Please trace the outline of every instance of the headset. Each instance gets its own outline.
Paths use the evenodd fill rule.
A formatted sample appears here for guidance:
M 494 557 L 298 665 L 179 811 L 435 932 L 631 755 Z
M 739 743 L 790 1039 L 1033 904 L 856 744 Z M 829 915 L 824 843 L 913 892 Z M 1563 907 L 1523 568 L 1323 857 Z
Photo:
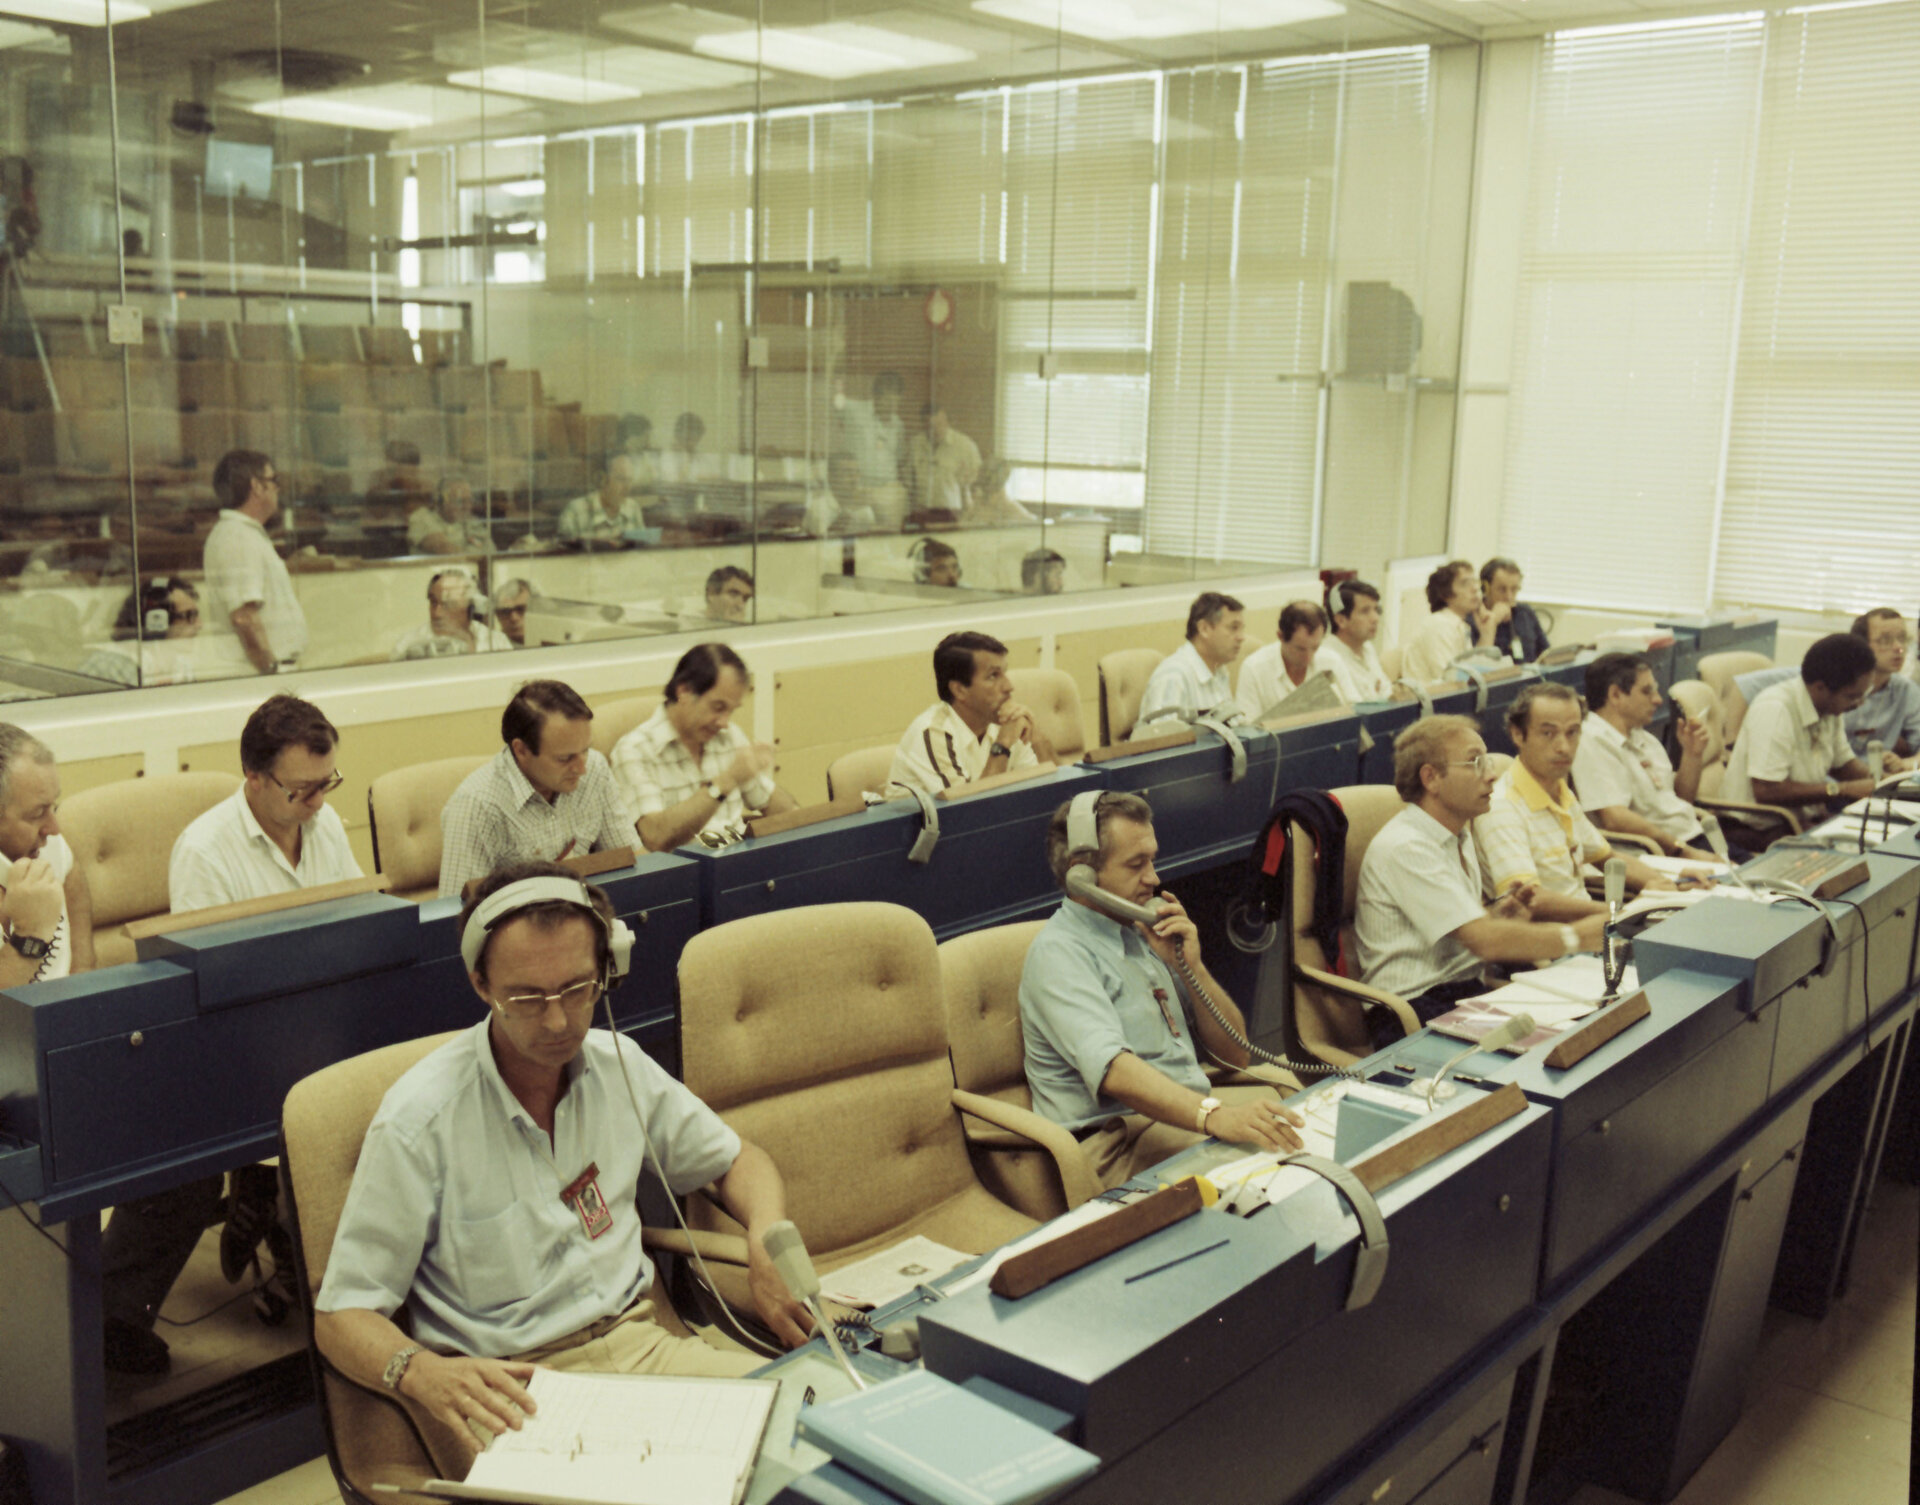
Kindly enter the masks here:
M 606 940 L 606 961 L 599 980 L 604 991 L 611 991 L 630 969 L 634 935 L 623 919 L 609 919 L 593 903 L 591 888 L 578 878 L 543 875 L 510 882 L 483 899 L 468 919 L 461 938 L 461 955 L 469 973 L 477 972 L 491 932 L 515 914 L 532 906 L 558 903 L 567 905 L 588 916 Z
M 927 556 L 928 545 L 930 541 L 927 537 L 922 537 L 911 545 L 908 552 L 908 558 L 912 566 L 914 582 L 918 584 L 927 584 L 930 578 L 931 566 Z
M 165 636 L 178 617 L 171 600 L 173 585 L 169 576 L 154 576 L 142 592 L 141 604 L 143 635 L 150 637 Z
M 1327 600 L 1329 617 L 1340 615 L 1351 615 L 1354 609 L 1348 591 L 1350 580 L 1342 579 L 1334 584 L 1329 590 Z
M 429 578 L 427 596 L 430 604 L 435 603 L 435 589 L 441 580 L 454 579 L 466 581 L 469 595 L 467 607 L 471 619 L 483 619 L 490 615 L 492 608 L 491 600 L 481 591 L 478 581 L 470 571 L 460 566 L 451 566 L 435 571 Z

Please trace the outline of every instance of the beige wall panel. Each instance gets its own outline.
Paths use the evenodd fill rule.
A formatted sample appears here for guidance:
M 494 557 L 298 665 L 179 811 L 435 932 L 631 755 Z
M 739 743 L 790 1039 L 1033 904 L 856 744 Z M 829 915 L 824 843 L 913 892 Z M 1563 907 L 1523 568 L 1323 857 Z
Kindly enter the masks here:
M 134 753 L 86 760 L 59 762 L 61 798 L 68 798 L 80 791 L 143 776 L 145 764 L 144 755 Z

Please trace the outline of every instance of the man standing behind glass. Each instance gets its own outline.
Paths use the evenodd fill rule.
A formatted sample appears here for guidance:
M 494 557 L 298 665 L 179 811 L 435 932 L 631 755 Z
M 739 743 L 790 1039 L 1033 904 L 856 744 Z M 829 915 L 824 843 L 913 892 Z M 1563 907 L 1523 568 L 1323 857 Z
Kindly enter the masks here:
M 899 412 L 905 384 L 897 372 L 883 371 L 873 380 L 871 400 L 841 398 L 842 446 L 852 455 L 858 467 L 858 505 L 871 508 L 876 528 L 898 529 L 906 511 L 906 490 L 903 480 L 907 450 L 904 428 Z
M 910 451 L 915 506 L 922 511 L 944 510 L 958 520 L 968 509 L 973 485 L 981 471 L 981 455 L 973 439 L 953 427 L 943 405 L 930 401 L 923 410 L 927 432 L 914 437 Z
M 282 666 L 292 666 L 307 647 L 308 626 L 286 569 L 265 529 L 280 507 L 278 477 L 268 456 L 251 450 L 234 450 L 224 455 L 214 470 L 213 487 L 224 508 L 207 539 L 202 560 L 208 590 L 210 635 L 233 635 L 239 652 L 258 674 L 273 674 Z

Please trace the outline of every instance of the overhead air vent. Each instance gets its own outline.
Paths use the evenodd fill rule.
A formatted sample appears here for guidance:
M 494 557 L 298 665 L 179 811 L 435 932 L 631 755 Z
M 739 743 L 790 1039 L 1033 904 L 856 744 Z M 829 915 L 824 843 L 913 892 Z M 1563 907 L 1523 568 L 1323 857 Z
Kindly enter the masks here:
M 368 62 L 336 54 L 300 48 L 278 49 L 250 49 L 230 55 L 233 62 L 251 71 L 279 79 L 288 90 L 306 93 L 330 89 L 365 78 L 372 71 Z

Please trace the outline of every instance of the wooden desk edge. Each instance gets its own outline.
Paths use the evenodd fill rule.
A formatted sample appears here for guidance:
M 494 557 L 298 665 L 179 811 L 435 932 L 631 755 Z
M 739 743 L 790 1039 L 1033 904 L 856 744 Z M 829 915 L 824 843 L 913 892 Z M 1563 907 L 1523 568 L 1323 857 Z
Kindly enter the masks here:
M 969 784 L 943 789 L 934 796 L 937 800 L 948 803 L 956 802 L 983 793 L 1032 780 L 1056 771 L 1056 764 L 1048 759 L 1028 768 L 1007 771 L 980 779 Z
M 272 896 L 175 914 L 162 915 L 128 922 L 122 926 L 122 934 L 133 941 L 234 920 L 281 912 L 366 893 L 387 891 L 391 884 L 387 874 L 368 876 Z
M 1191 744 L 1197 741 L 1197 735 L 1191 728 L 1133 742 L 1129 741 L 1089 750 L 1084 755 L 1084 761 L 1093 764 L 1100 764 L 1117 758 Z
M 1464 1107 L 1437 1118 L 1412 1133 L 1355 1162 L 1350 1168 L 1371 1193 L 1378 1191 L 1525 1110 L 1526 1098 L 1517 1084 L 1508 1083 Z
M 633 865 L 636 859 L 636 849 L 632 846 L 622 846 L 560 859 L 559 864 L 581 879 Z
M 745 822 L 748 837 L 762 837 L 802 828 L 861 811 L 866 807 L 864 798 L 858 792 L 826 802 L 798 808 L 775 815 L 761 817 Z
M 1550 1068 L 1565 1069 L 1574 1065 L 1640 1020 L 1650 1016 L 1650 1003 L 1644 990 L 1637 991 L 1600 1012 L 1572 1033 L 1563 1037 L 1546 1056 L 1545 1063 Z

